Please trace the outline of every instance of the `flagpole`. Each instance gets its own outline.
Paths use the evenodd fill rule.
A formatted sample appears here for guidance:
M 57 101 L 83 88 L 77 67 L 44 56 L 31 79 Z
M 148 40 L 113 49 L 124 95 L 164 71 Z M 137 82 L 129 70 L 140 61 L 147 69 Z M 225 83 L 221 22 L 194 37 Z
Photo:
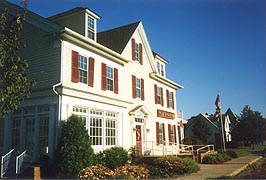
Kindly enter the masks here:
M 224 130 L 224 124 L 223 126 L 224 122 L 223 124 L 222 114 L 221 101 L 220 103 L 220 116 L 221 128 L 222 142 L 223 150 L 225 153 L 225 145 Z M 218 90 L 218 92 L 220 98 L 220 93 Z

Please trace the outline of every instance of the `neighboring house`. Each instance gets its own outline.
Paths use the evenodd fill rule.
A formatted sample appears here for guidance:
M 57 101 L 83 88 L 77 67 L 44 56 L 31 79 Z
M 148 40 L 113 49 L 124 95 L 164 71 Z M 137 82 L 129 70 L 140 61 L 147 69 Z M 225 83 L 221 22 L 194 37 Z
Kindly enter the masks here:
M 220 135 L 220 129 L 221 125 L 219 120 L 217 120 L 214 116 L 204 115 L 200 113 L 199 115 L 192 117 L 189 119 L 185 127 L 185 138 L 194 137 L 194 135 L 192 131 L 192 128 L 194 124 L 197 120 L 201 120 L 205 122 L 210 131 L 211 136 L 210 134 L 208 141 L 209 143 L 214 144 L 217 148 L 217 146 L 220 147 L 221 140 Z M 226 111 L 226 113 L 222 115 L 224 132 L 225 140 L 226 143 L 231 142 L 232 138 L 231 139 L 232 121 L 230 118 L 231 115 L 234 115 L 234 117 L 236 117 L 232 111 L 230 108 Z M 233 116 L 232 117 L 233 121 L 237 121 L 237 119 L 233 119 Z
M 52 158 L 60 136 L 60 126 L 72 113 L 81 116 L 85 121 L 94 151 L 97 152 L 113 146 L 121 146 L 126 149 L 135 146 L 141 154 L 161 155 L 179 152 L 179 123 L 181 119 L 177 117 L 176 102 L 176 90 L 184 87 L 168 79 L 166 69 L 167 60 L 152 50 L 144 30 L 142 22 L 137 22 L 113 29 L 97 33 L 97 22 L 101 17 L 87 8 L 75 8 L 48 18 L 42 17 L 29 11 L 26 24 L 24 25 L 22 37 L 27 46 L 20 54 L 29 61 L 28 73 L 30 77 L 35 79 L 37 83 L 30 98 L 21 104 L 20 108 L 4 120 L 3 154 L 14 148 L 19 151 L 27 150 L 27 161 L 37 162 L 40 156 L 46 154 Z M 0 0 L 0 8 L 9 7 L 13 15 L 17 15 L 21 8 L 4 0 Z

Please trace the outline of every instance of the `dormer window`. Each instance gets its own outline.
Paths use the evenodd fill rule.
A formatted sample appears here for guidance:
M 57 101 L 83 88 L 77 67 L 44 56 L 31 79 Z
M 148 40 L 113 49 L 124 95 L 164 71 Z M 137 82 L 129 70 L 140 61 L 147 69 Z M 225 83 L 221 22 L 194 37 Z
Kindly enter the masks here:
M 90 16 L 88 16 L 88 20 L 87 33 L 87 37 L 93 40 L 95 40 L 95 31 L 96 33 L 95 28 L 95 19 Z
M 159 74 L 159 75 L 164 76 L 165 76 L 164 64 L 159 62 L 158 60 L 157 63 L 157 70 Z

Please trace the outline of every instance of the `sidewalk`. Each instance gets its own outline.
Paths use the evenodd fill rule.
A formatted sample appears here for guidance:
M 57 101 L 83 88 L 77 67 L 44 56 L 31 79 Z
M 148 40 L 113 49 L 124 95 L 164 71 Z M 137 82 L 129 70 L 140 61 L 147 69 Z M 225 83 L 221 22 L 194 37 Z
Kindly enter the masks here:
M 257 155 L 252 154 L 250 155 L 241 157 L 233 159 L 223 164 L 212 165 L 206 164 L 199 164 L 200 168 L 200 169 L 197 173 L 193 173 L 186 176 L 182 176 L 175 178 L 179 180 L 184 179 L 195 179 L 202 180 L 208 178 L 215 178 L 223 176 L 233 176 L 237 174 L 246 168 L 248 164 L 253 163 L 260 159 L 262 157 Z

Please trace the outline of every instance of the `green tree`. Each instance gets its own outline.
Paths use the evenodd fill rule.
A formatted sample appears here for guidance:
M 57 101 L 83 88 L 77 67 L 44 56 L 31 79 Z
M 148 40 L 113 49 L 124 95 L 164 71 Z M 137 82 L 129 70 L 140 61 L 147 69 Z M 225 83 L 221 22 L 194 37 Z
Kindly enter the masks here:
M 9 8 L 4 8 L 3 12 L 0 13 L 0 75 L 0 119 L 10 112 L 14 111 L 23 100 L 29 96 L 33 87 L 35 83 L 27 78 L 26 71 L 28 65 L 26 60 L 19 56 L 19 50 L 24 47 L 20 37 L 23 25 L 25 21 L 27 10 L 27 1 L 23 0 L 24 6 L 24 11 L 16 16 L 12 18 L 9 14 Z
M 260 143 L 266 140 L 266 121 L 262 116 L 260 112 L 251 110 L 250 106 L 245 106 L 242 111 L 240 115 L 239 121 L 240 121 L 237 125 L 233 130 L 232 135 L 232 139 L 238 142 L 242 142 L 247 145 L 249 145 L 255 143 Z
M 193 137 L 193 138 L 197 138 L 198 139 L 203 143 L 205 144 L 208 143 L 208 140 L 211 134 L 210 132 L 210 128 L 208 127 L 206 122 L 205 121 L 201 119 L 197 119 L 192 127 Z
M 91 144 L 90 138 L 87 130 L 85 127 L 85 123 L 80 116 L 73 115 L 68 118 L 66 123 L 62 127 L 61 139 L 58 145 L 57 152 L 57 156 L 58 170 L 60 175 L 70 177 L 77 177 L 79 172 L 84 168 L 92 165 L 93 161 L 94 153 Z

